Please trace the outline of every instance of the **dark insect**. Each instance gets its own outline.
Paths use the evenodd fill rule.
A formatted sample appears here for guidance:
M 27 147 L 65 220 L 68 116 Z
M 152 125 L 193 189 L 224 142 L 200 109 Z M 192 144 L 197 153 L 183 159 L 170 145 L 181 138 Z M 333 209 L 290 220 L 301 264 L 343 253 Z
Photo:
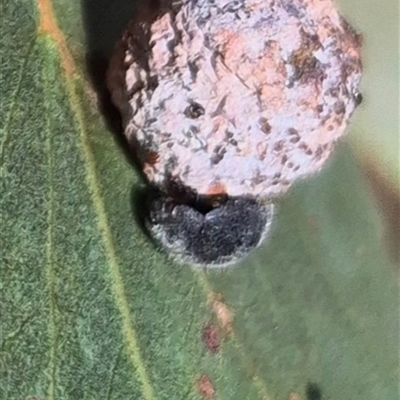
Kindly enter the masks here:
M 363 100 L 363 96 L 360 92 L 356 92 L 355 94 L 354 92 L 354 100 L 357 105 L 360 105 L 361 104 Z

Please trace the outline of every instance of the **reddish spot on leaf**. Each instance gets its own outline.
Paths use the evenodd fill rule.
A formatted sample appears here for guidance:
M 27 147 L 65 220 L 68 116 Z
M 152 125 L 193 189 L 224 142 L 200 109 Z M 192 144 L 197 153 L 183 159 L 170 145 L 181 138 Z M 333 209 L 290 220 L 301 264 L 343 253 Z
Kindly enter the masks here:
M 220 338 L 219 333 L 215 325 L 210 324 L 205 327 L 203 331 L 203 340 L 207 347 L 210 352 L 214 354 L 218 353 L 220 346 Z
M 302 400 L 301 396 L 297 393 L 293 392 L 291 394 L 290 392 L 289 399 L 290 400 Z
M 213 309 L 218 319 L 219 324 L 224 331 L 228 332 L 228 333 L 232 331 L 233 318 L 231 312 L 226 305 L 221 295 L 219 294 L 214 294 L 212 301 Z
M 209 400 L 214 398 L 215 394 L 215 390 L 209 377 L 205 375 L 203 375 L 198 382 L 198 388 L 199 392 L 205 399 Z

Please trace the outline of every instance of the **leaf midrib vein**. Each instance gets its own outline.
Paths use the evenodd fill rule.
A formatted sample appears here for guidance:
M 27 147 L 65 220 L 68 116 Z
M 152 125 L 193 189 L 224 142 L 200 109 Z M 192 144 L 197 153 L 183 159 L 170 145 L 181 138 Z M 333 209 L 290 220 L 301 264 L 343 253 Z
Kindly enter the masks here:
M 108 262 L 114 298 L 121 315 L 123 331 L 128 354 L 141 382 L 143 395 L 146 400 L 155 400 L 155 395 L 145 365 L 140 353 L 140 349 L 135 331 L 132 317 L 121 274 L 118 258 L 116 254 L 104 204 L 102 200 L 100 185 L 96 171 L 96 165 L 88 136 L 78 95 L 76 92 L 75 65 L 71 64 L 72 57 L 68 51 L 64 37 L 56 22 L 52 7 L 51 0 L 38 0 L 39 11 L 41 15 L 41 24 L 39 28 L 39 33 L 49 36 L 56 45 L 61 57 L 61 63 L 65 73 L 65 80 L 72 110 L 74 115 L 82 146 L 83 159 L 86 171 L 87 180 L 97 218 L 98 227 L 102 238 Z
M 55 265 L 54 226 L 54 176 L 53 133 L 52 124 L 50 116 L 50 102 L 47 94 L 51 86 L 49 82 L 49 71 L 46 70 L 47 64 L 45 64 L 44 71 L 42 78 L 45 82 L 43 86 L 45 90 L 44 97 L 44 101 L 46 112 L 47 154 L 48 152 L 48 178 L 49 182 L 48 205 L 48 216 L 47 221 L 48 225 L 47 238 L 47 264 L 46 268 L 47 290 L 49 297 L 49 302 L 50 308 L 49 312 L 48 333 L 50 341 L 49 371 L 49 383 L 47 393 L 47 400 L 55 400 L 56 371 L 57 341 L 56 311 L 57 306 L 55 299 L 56 282 Z

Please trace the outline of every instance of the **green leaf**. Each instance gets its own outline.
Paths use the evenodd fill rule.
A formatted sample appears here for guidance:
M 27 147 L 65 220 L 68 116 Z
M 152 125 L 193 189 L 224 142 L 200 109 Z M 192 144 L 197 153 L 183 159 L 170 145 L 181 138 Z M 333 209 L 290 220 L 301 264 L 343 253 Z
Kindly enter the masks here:
M 352 122 L 353 128 L 350 140 L 354 145 L 354 149 L 357 156 L 368 169 L 375 169 L 371 172 L 376 175 L 400 195 L 399 130 L 399 92 L 400 86 L 399 73 L 400 69 L 399 42 L 399 2 L 395 0 L 387 0 L 384 7 L 381 2 L 374 0 L 359 0 L 355 1 L 337 0 L 341 10 L 345 13 L 347 18 L 363 34 L 363 58 L 365 74 L 363 80 L 364 104 L 359 109 Z
M 99 109 L 93 87 L 93 73 L 98 67 L 97 84 L 102 82 L 102 71 L 114 43 L 134 8 L 131 1 L 55 1 L 59 30 L 47 0 L 15 0 L 2 3 L 1 89 L 2 93 L 1 146 L 1 311 L 0 399 L 146 399 L 204 399 L 199 381 L 211 383 L 218 400 L 286 400 L 297 393 L 305 400 L 317 400 L 320 393 L 325 399 L 390 400 L 398 399 L 398 277 L 382 246 L 383 227 L 370 191 L 348 145 L 341 145 L 328 167 L 321 174 L 301 183 L 281 201 L 271 240 L 242 265 L 225 271 L 201 271 L 174 264 L 151 244 L 134 218 L 141 210 L 135 207 L 144 183 L 121 149 Z M 210 324 L 218 327 L 221 343 L 216 355 L 204 343 L 203 328 Z M 86 69 L 86 55 L 97 62 L 94 69 Z

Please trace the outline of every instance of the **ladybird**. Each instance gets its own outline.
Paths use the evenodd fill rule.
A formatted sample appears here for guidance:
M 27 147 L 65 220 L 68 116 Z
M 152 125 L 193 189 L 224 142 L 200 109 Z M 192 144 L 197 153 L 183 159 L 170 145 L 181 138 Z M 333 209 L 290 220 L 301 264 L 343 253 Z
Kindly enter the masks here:
M 296 0 L 195 0 L 147 0 L 140 7 L 117 45 L 109 67 L 107 82 L 113 102 L 121 112 L 125 135 L 137 157 L 150 184 L 158 193 L 148 201 L 148 227 L 152 236 L 177 260 L 197 266 L 226 266 L 242 260 L 268 237 L 274 212 L 274 200 L 287 192 L 294 182 L 318 172 L 324 165 L 345 131 L 351 116 L 362 99 L 359 89 L 362 74 L 360 37 L 340 15 L 332 1 Z

